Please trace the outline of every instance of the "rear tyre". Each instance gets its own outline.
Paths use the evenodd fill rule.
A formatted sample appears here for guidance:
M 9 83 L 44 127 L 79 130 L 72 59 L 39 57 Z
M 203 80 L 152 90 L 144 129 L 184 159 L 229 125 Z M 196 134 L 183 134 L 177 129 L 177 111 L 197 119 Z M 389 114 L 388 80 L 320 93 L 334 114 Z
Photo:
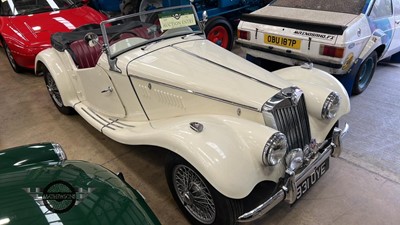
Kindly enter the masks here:
M 205 28 L 205 32 L 207 39 L 228 50 L 231 50 L 233 46 L 234 38 L 232 26 L 230 24 L 228 20 L 223 17 L 214 17 L 207 22 Z
M 207 181 L 195 168 L 182 158 L 176 155 L 171 155 L 167 161 L 165 169 L 166 176 L 170 191 L 181 210 L 192 224 L 201 225 L 209 224 L 213 225 L 230 224 L 236 224 L 236 221 L 243 211 L 242 201 L 228 198 L 223 195 L 210 185 Z
M 4 40 L 2 40 L 2 44 L 4 49 L 9 62 L 12 68 L 16 73 L 20 73 L 23 72 L 23 67 L 19 66 L 15 60 L 13 56 L 11 51 L 8 46 Z
M 361 94 L 368 86 L 374 74 L 376 68 L 377 62 L 377 53 L 374 51 L 363 61 L 355 77 L 355 79 L 352 93 L 355 95 Z
M 66 106 L 64 105 L 62 100 L 61 95 L 55 81 L 54 80 L 52 76 L 46 67 L 43 68 L 43 73 L 48 92 L 53 102 L 59 111 L 63 114 L 67 115 L 71 115 L 75 114 L 75 110 L 71 107 Z

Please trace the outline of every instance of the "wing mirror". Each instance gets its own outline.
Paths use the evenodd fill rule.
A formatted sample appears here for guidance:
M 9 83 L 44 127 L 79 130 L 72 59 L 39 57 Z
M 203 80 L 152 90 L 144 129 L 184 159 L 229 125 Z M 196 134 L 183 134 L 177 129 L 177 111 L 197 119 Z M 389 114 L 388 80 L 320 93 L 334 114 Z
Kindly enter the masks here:
M 90 47 L 93 47 L 97 45 L 100 45 L 99 40 L 99 39 L 98 35 L 92 32 L 87 33 L 84 37 L 84 39 Z

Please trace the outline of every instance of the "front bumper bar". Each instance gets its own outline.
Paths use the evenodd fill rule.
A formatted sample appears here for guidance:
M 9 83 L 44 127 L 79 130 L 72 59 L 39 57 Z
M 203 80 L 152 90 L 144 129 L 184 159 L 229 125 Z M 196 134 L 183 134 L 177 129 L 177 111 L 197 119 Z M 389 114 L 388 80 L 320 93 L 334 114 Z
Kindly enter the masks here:
M 334 128 L 332 136 L 332 142 L 328 146 L 323 149 L 323 152 L 318 155 L 310 161 L 307 167 L 303 169 L 300 173 L 296 174 L 292 173 L 285 173 L 286 181 L 279 191 L 278 191 L 271 197 L 268 200 L 252 210 L 238 217 L 238 222 L 249 222 L 257 219 L 264 215 L 278 204 L 284 200 L 286 200 L 290 205 L 296 201 L 297 191 L 297 186 L 299 185 L 308 177 L 313 173 L 315 168 L 321 165 L 325 160 L 331 156 L 334 157 L 339 157 L 341 150 L 341 140 L 345 135 L 348 131 L 350 125 L 346 124 L 343 130 L 339 128 Z

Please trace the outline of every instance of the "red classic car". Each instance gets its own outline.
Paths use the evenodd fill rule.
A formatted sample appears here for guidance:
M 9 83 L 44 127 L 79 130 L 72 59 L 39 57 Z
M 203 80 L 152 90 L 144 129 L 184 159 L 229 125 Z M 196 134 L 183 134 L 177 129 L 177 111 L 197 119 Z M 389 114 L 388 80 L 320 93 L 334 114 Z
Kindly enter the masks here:
M 105 15 L 85 5 L 89 0 L 84 1 L 78 0 L 2 0 L 0 8 L 0 40 L 1 44 L 5 50 L 6 55 L 11 65 L 15 72 L 21 72 L 23 68 L 33 69 L 35 57 L 41 50 L 51 47 L 50 40 L 50 34 L 57 32 L 66 32 L 88 24 L 98 24 L 103 20 L 107 19 Z

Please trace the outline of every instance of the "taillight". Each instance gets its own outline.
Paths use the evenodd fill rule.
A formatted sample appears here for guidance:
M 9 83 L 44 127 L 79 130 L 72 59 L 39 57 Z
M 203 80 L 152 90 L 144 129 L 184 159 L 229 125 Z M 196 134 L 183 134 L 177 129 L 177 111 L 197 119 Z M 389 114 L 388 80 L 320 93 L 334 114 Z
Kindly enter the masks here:
M 238 30 L 237 33 L 239 35 L 237 35 L 239 39 L 251 40 L 250 39 L 250 32 L 248 31 Z
M 320 50 L 320 55 L 323 55 L 338 58 L 343 58 L 344 52 L 344 48 L 342 47 L 337 47 L 325 45 L 321 45 Z

